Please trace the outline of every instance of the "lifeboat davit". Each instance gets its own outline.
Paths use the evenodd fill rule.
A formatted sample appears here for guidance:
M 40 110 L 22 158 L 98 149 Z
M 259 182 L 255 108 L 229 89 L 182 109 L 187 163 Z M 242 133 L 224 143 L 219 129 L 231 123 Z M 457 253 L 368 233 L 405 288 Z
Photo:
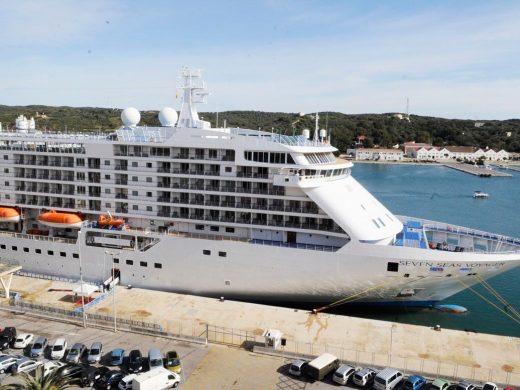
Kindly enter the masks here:
M 18 210 L 14 208 L 8 207 L 0 207 L 0 222 L 15 223 L 19 222 L 20 220 L 20 214 Z
M 118 227 L 124 225 L 125 221 L 122 219 L 115 218 L 109 215 L 100 215 L 98 219 L 98 224 L 104 226 L 114 226 Z
M 49 211 L 41 214 L 38 218 L 39 222 L 44 225 L 51 227 L 64 228 L 81 228 L 83 221 L 77 214 L 60 212 L 53 211 Z

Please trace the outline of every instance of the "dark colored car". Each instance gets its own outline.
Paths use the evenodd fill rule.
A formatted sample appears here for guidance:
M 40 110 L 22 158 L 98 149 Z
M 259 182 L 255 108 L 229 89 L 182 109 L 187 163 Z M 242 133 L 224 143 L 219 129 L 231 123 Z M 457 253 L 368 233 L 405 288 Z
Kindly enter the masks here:
M 112 389 L 116 389 L 118 385 L 118 384 L 124 376 L 124 374 L 120 371 L 111 370 L 107 372 L 96 382 L 96 387 L 100 389 L 104 389 L 107 390 Z
M 79 383 L 84 367 L 89 367 L 84 365 L 79 365 L 69 364 L 67 365 L 57 369 L 56 374 L 56 376 L 64 378 L 69 378 L 74 379 L 74 384 Z
M 0 350 L 3 350 L 9 348 L 14 342 L 16 338 L 17 333 L 15 327 L 5 327 L 0 334 Z
M 83 366 L 81 372 L 80 383 L 81 387 L 92 387 L 98 381 L 108 372 L 110 371 L 109 368 L 105 367 Z
M 129 355 L 128 369 L 129 371 L 134 373 L 142 371 L 143 367 L 143 358 L 141 352 L 138 350 L 132 350 Z

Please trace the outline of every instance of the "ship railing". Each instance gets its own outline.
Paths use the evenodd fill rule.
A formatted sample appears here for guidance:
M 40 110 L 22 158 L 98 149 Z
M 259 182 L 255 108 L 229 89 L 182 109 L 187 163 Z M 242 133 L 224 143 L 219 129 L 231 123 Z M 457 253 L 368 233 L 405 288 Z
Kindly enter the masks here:
M 457 235 L 466 236 L 499 242 L 501 244 L 507 244 L 516 246 L 520 246 L 520 239 L 498 234 L 490 233 L 485 231 L 463 227 L 455 225 L 417 218 L 402 216 L 397 217 L 402 221 L 421 221 L 423 232 L 432 231 L 436 231 L 450 233 Z M 520 251 L 520 248 L 518 250 L 504 251 L 487 251 L 484 253 L 515 253 Z M 474 251 L 469 248 L 465 248 L 464 250 Z
M 27 234 L 11 232 L 4 231 L 0 231 L 0 236 L 4 236 L 18 238 L 28 239 L 40 241 L 47 241 L 61 243 L 74 244 L 78 243 L 76 239 L 72 239 L 66 238 L 56 237 L 40 235 Z
M 258 239 L 253 239 L 248 242 L 255 244 L 273 246 L 291 248 L 304 249 L 324 251 L 330 252 L 334 252 L 338 251 L 341 247 L 321 245 L 300 243 L 290 243 L 279 241 L 266 240 Z

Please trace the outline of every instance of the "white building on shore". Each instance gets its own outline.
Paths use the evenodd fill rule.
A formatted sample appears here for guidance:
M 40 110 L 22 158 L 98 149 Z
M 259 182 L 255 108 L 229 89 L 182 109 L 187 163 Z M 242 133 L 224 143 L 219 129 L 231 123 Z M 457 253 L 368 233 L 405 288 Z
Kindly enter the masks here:
M 355 149 L 354 156 L 356 160 L 362 160 L 385 161 L 402 161 L 404 154 L 402 150 L 398 149 L 372 148 L 359 148 Z

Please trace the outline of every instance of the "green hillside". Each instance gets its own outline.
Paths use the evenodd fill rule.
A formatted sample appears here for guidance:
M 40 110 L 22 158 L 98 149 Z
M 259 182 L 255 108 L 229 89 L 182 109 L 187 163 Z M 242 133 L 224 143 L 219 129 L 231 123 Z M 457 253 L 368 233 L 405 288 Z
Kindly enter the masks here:
M 388 147 L 405 141 L 430 142 L 436 145 L 461 145 L 504 149 L 510 152 L 520 152 L 520 119 L 479 121 L 485 124 L 480 127 L 475 127 L 475 121 L 467 120 L 448 119 L 411 115 L 410 122 L 396 118 L 391 114 L 372 114 L 350 115 L 334 112 L 320 113 L 320 127 L 327 127 L 332 137 L 332 142 L 342 153 L 350 146 L 357 135 L 361 134 L 367 137 L 367 146 L 375 146 Z M 13 127 L 16 116 L 23 114 L 28 117 L 34 116 L 40 129 L 68 131 L 103 130 L 113 130 L 121 125 L 119 109 L 34 106 L 0 106 L 0 120 L 4 129 Z M 297 114 L 249 111 L 229 111 L 219 113 L 219 126 L 223 126 L 225 120 L 228 127 L 242 127 L 289 134 L 300 134 L 304 128 L 314 129 L 314 118 L 311 114 L 301 117 Z M 141 124 L 158 125 L 157 111 L 141 112 Z M 199 115 L 216 126 L 216 113 L 200 113 Z M 49 118 L 36 118 L 36 112 L 45 114 Z

